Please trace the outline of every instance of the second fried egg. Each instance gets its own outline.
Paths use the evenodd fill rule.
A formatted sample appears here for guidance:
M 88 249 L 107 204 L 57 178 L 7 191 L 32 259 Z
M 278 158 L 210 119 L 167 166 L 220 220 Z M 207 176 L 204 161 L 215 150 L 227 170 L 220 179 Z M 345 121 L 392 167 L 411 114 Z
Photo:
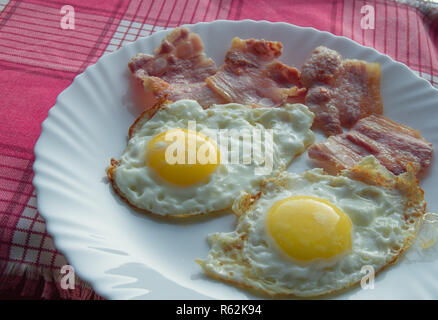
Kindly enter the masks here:
M 228 233 L 217 233 L 207 236 L 211 248 L 207 258 L 197 261 L 208 275 L 243 287 L 249 287 L 270 295 L 318 296 L 346 288 L 360 281 L 370 267 L 375 273 L 395 261 L 415 236 L 422 222 L 425 206 L 422 190 L 418 187 L 412 167 L 407 173 L 396 177 L 371 156 L 361 161 L 358 165 L 338 176 L 327 175 L 320 169 L 313 169 L 301 174 L 282 173 L 279 177 L 269 180 L 265 183 L 259 196 L 254 197 L 244 192 L 235 202 L 233 209 L 238 217 L 236 230 Z

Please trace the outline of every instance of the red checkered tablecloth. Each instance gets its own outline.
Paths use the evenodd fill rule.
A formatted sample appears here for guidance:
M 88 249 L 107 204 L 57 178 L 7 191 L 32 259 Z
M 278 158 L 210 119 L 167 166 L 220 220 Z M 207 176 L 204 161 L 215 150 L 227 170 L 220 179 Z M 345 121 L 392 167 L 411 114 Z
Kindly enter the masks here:
M 108 0 L 104 1 L 54 0 L 47 1 L 33 0 L 0 0 L 0 297 L 99 299 L 92 288 L 77 278 L 74 289 L 62 289 L 60 284 L 61 268 L 68 263 L 63 255 L 56 249 L 52 238 L 46 231 L 44 221 L 37 211 L 37 198 L 32 185 L 34 156 L 33 149 L 41 130 L 41 124 L 54 104 L 58 94 L 70 85 L 74 77 L 101 57 L 140 37 L 145 37 L 156 31 L 185 24 L 220 19 L 238 20 L 245 19 L 282 21 L 301 26 L 308 26 L 348 37 L 364 45 L 371 46 L 408 66 L 436 86 L 438 82 L 438 8 L 430 2 L 404 0 L 407 4 L 381 0 L 321 0 L 317 1 L 299 0 L 295 1 L 241 0 L 157 0 L 138 1 Z M 374 29 L 361 28 L 361 20 L 368 11 L 363 6 L 372 6 L 375 14 Z M 65 23 L 72 28 L 71 9 L 74 9 L 74 29 L 65 29 Z

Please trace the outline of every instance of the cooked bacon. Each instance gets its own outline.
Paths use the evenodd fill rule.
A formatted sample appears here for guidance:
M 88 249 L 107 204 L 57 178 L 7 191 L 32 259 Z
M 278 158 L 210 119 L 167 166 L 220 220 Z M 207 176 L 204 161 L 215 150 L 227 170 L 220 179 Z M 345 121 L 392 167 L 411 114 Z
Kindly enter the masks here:
M 227 102 L 233 102 L 251 105 L 268 106 L 278 106 L 285 102 L 299 102 L 304 103 L 304 99 L 306 90 L 301 88 L 300 77 L 300 73 L 296 68 L 290 67 L 276 60 L 282 54 L 282 44 L 279 42 L 251 39 L 247 40 L 242 40 L 238 38 L 234 38 L 230 48 L 225 57 L 225 64 L 221 66 L 215 75 L 211 76 L 206 79 L 208 86 L 219 95 Z
M 282 54 L 282 43 L 251 39 L 249 40 L 233 39 L 231 47 L 226 56 L 224 65 L 218 70 L 214 62 L 205 55 L 202 42 L 198 35 L 190 32 L 185 28 L 177 28 L 168 35 L 154 52 L 155 55 L 139 54 L 130 61 L 129 66 L 130 70 L 143 85 L 146 93 L 153 97 L 149 107 L 165 100 L 195 99 L 204 107 L 216 104 L 233 102 L 252 105 L 269 106 L 278 106 L 285 102 L 296 103 L 304 103 L 306 89 L 301 87 L 299 71 L 280 62 L 276 59 Z
M 360 119 L 373 114 L 383 114 L 383 105 L 380 93 L 380 80 L 381 76 L 380 63 L 368 63 L 364 61 L 343 59 L 341 55 L 333 50 L 320 46 L 315 49 L 303 66 L 301 76 L 301 82 L 308 90 L 305 100 L 306 104 L 315 114 L 314 128 L 322 129 L 327 136 L 343 133 L 342 127 L 350 128 Z
M 143 85 L 146 93 L 151 94 L 153 98 L 148 107 L 165 100 L 171 100 L 175 101 L 184 98 L 198 100 L 201 105 L 210 105 L 214 103 L 223 103 L 222 98 L 210 90 L 204 81 L 207 77 L 215 74 L 217 70 L 216 65 L 213 60 L 206 57 L 203 44 L 200 38 L 197 34 L 192 33 L 186 28 L 176 28 L 164 38 L 161 44 L 154 52 L 154 55 L 144 54 L 139 54 L 130 61 L 128 65 L 131 71 L 135 76 Z
M 372 115 L 358 121 L 354 127 L 348 132 L 337 136 L 331 136 L 324 142 L 313 145 L 308 152 L 309 157 L 316 160 L 325 168 L 330 172 L 334 173 L 347 168 L 350 168 L 365 156 L 374 155 L 380 162 L 384 166 L 393 173 L 397 175 L 406 171 L 406 166 L 409 161 L 419 175 L 423 171 L 431 164 L 433 149 L 432 144 L 423 139 L 420 133 L 413 129 L 395 122 L 381 115 Z

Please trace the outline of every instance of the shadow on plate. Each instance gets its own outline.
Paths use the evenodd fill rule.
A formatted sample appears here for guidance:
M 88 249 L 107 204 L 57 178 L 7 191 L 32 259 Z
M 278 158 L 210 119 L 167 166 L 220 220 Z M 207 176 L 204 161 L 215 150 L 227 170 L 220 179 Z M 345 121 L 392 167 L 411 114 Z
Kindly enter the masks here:
M 167 278 L 155 270 L 141 263 L 126 263 L 118 267 L 108 270 L 104 273 L 114 275 L 118 275 L 132 279 L 132 281 L 114 286 L 113 289 L 138 289 L 135 291 L 141 291 L 143 292 L 130 298 L 132 299 L 194 299 L 199 300 L 212 299 L 192 289 L 184 287 L 177 283 Z

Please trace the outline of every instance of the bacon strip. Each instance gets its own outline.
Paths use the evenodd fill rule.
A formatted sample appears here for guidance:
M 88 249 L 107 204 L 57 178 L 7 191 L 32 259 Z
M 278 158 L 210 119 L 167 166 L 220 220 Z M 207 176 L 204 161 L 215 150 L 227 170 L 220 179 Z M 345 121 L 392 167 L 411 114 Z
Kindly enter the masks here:
M 303 66 L 301 76 L 301 81 L 308 90 L 305 100 L 306 104 L 315 114 L 314 128 L 322 129 L 327 136 L 343 133 L 342 127 L 350 128 L 360 119 L 375 113 L 383 114 L 383 105 L 380 93 L 380 80 L 381 76 L 380 63 L 368 63 L 364 61 L 343 59 L 341 55 L 333 50 L 320 46 L 315 49 Z
M 216 74 L 217 68 L 213 60 L 206 57 L 203 44 L 200 38 L 197 34 L 192 33 L 186 28 L 176 28 L 164 38 L 161 44 L 154 52 L 154 55 L 144 54 L 140 53 L 129 62 L 129 68 L 136 78 L 143 84 L 146 94 L 151 95 L 153 99 L 147 107 L 151 107 L 155 104 L 168 100 L 174 101 L 185 98 L 198 100 L 201 105 L 210 105 L 216 103 L 224 103 L 223 99 L 208 88 L 205 82 L 206 77 Z
M 242 40 L 237 38 L 233 39 L 231 47 L 226 55 L 225 64 L 218 69 L 213 61 L 207 58 L 203 50 L 204 48 L 201 40 L 197 34 L 191 33 L 185 28 L 177 28 L 168 35 L 154 52 L 154 55 L 140 54 L 130 60 L 129 66 L 130 70 L 143 85 L 146 94 L 152 97 L 151 102 L 146 107 L 151 107 L 166 100 L 195 99 L 203 106 L 207 107 L 212 105 L 232 102 L 251 105 L 270 106 L 278 106 L 285 102 L 296 103 L 304 103 L 306 89 L 301 87 L 299 71 L 280 62 L 276 59 L 282 54 L 282 43 L 262 40 Z
M 282 54 L 282 44 L 278 42 L 251 39 L 247 40 L 242 40 L 236 37 L 232 41 L 231 48 L 227 53 L 225 59 L 225 64 L 219 68 L 216 74 L 207 78 L 206 81 L 209 87 L 227 102 L 233 102 L 251 105 L 270 106 L 278 106 L 285 102 L 299 102 L 304 103 L 304 99 L 306 90 L 301 88 L 300 73 L 296 68 L 290 67 L 276 60 Z
M 330 136 L 325 142 L 316 144 L 311 147 L 308 152 L 309 157 L 318 161 L 320 165 L 327 169 L 329 172 L 336 173 L 344 169 L 352 167 L 364 157 L 370 155 L 374 155 L 380 162 L 384 166 L 393 173 L 398 175 L 406 171 L 406 166 L 409 161 L 412 164 L 417 174 L 421 174 L 431 163 L 433 151 L 432 144 L 423 139 L 420 133 L 413 129 L 395 122 L 381 115 L 372 115 L 358 121 L 354 127 L 347 133 L 335 136 Z

